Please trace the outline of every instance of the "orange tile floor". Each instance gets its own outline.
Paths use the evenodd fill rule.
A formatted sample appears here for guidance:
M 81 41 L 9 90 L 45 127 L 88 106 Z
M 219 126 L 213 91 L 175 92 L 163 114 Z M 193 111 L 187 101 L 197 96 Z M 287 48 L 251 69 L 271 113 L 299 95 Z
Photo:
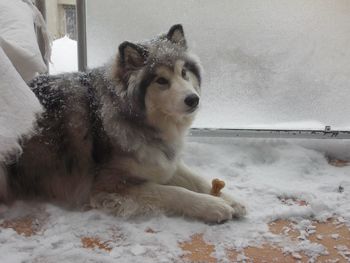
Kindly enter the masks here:
M 313 221 L 314 231 L 307 237 L 309 241 L 323 245 L 327 249 L 328 255 L 322 255 L 316 258 L 314 262 L 332 262 L 345 263 L 350 262 L 350 256 L 349 249 L 345 251 L 341 249 L 345 247 L 350 248 L 350 233 L 349 228 L 342 223 L 334 219 L 330 219 L 325 222 Z M 229 249 L 225 250 L 228 262 L 250 262 L 259 263 L 284 262 L 288 263 L 301 262 L 309 262 L 310 258 L 301 252 L 292 254 L 283 252 L 283 248 L 278 244 L 270 244 L 268 242 L 258 247 L 247 247 L 241 250 Z M 202 262 L 215 263 L 219 261 L 213 255 L 217 245 L 208 243 L 203 238 L 203 234 L 194 234 L 188 241 L 178 244 L 184 252 L 183 259 L 189 262 Z M 291 221 L 285 220 L 277 220 L 269 224 L 270 232 L 274 234 L 284 236 L 295 242 L 299 242 L 298 237 L 300 236 L 300 232 L 294 228 L 295 224 Z

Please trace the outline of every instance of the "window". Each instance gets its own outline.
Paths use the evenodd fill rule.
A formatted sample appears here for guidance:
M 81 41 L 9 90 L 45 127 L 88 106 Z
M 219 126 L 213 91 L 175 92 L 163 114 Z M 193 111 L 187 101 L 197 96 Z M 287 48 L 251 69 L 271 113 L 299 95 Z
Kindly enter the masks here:
M 349 98 L 350 74 L 350 50 L 348 46 L 350 42 L 350 4 L 348 0 L 325 1 L 237 1 L 228 0 L 218 1 L 205 0 L 189 1 L 161 1 L 151 0 L 146 2 L 134 0 L 126 1 L 105 0 L 102 5 L 100 1 L 86 0 L 86 9 L 87 64 L 89 68 L 99 66 L 114 56 L 120 43 L 125 40 L 136 41 L 147 39 L 167 30 L 172 24 L 182 23 L 191 48 L 201 58 L 205 70 L 202 99 L 202 109 L 194 126 L 200 128 L 297 129 L 324 129 L 325 125 L 331 125 L 333 129 L 349 130 L 350 124 L 349 118 L 350 108 Z
M 76 10 L 75 5 L 63 5 L 65 16 L 64 14 L 65 26 L 65 35 L 67 35 L 70 39 L 77 40 L 76 20 Z
M 49 66 L 49 70 L 51 74 L 56 74 L 64 72 L 76 71 L 78 69 L 77 64 L 77 42 L 76 44 L 77 36 L 76 13 L 76 0 L 41 0 L 45 3 L 46 11 L 46 17 L 48 29 L 53 39 L 52 54 Z

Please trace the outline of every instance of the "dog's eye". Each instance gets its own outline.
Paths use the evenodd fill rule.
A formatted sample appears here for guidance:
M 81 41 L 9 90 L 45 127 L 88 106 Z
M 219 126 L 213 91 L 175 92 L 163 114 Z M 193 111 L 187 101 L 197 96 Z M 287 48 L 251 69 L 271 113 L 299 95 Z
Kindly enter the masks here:
M 183 79 L 188 80 L 187 73 L 186 69 L 183 68 L 181 74 Z
M 157 79 L 156 82 L 157 83 L 161 85 L 165 85 L 169 83 L 168 80 L 162 77 L 161 77 Z

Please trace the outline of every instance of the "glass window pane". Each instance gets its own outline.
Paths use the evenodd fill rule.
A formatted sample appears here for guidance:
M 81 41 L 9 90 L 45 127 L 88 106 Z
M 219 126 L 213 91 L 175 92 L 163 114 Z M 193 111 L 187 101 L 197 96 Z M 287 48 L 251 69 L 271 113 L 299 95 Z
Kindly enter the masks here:
M 49 70 L 50 74 L 59 74 L 65 72 L 78 71 L 77 60 L 77 40 L 76 13 L 76 0 L 54 1 L 45 1 L 46 12 L 47 27 L 53 39 L 51 59 L 49 65 Z
M 263 1 L 255 0 L 242 1 L 236 0 L 201 0 L 183 1 L 131 0 L 125 1 L 107 0 L 101 1 L 87 0 L 87 35 L 88 67 L 100 66 L 115 55 L 118 46 L 123 40 L 138 41 L 150 38 L 169 29 L 172 24 L 182 23 L 191 48 L 201 59 L 205 70 L 202 97 L 202 108 L 194 126 L 216 128 L 276 128 L 323 129 L 325 125 L 330 125 L 334 128 L 349 129 L 350 99 L 350 2 L 346 0 L 323 1 L 319 0 L 311 1 L 298 0 L 294 1 L 280 0 Z

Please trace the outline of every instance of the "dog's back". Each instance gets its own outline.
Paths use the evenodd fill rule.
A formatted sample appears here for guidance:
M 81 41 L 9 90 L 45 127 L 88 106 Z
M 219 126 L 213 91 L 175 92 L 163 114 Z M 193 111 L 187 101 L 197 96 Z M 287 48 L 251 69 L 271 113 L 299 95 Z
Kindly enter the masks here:
M 93 135 L 94 131 L 91 105 L 94 105 L 89 87 L 89 75 L 81 73 L 73 73 L 54 76 L 43 75 L 36 78 L 29 85 L 45 108 L 45 112 L 38 121 L 36 135 L 23 143 L 23 153 L 16 162 L 8 167 L 8 178 L 10 189 L 10 198 L 42 197 L 46 199 L 60 200 L 73 205 L 81 203 L 87 200 L 91 185 L 94 166 L 93 153 Z

